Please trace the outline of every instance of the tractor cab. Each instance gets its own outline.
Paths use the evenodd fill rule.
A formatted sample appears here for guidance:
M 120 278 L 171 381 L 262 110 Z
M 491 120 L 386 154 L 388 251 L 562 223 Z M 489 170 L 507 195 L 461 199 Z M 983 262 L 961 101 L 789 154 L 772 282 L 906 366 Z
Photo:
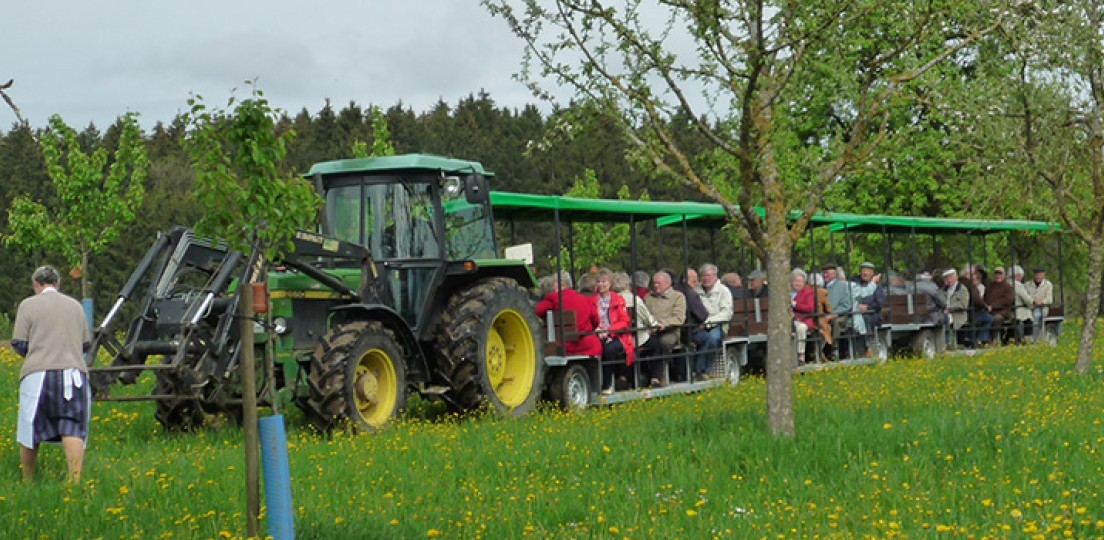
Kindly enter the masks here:
M 382 302 L 398 312 L 410 327 L 425 330 L 426 322 L 418 313 L 427 313 L 427 303 L 432 301 L 431 292 L 445 280 L 448 262 L 495 258 L 496 249 L 486 176 L 492 176 L 477 162 L 416 154 L 323 162 L 315 165 L 309 173 L 324 197 L 323 234 L 368 247 L 380 271 Z

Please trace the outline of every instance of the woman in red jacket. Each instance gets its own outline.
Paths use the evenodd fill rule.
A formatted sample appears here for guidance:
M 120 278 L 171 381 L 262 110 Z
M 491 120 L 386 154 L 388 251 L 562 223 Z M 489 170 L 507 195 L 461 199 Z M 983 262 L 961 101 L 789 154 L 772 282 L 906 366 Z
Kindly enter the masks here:
M 634 359 L 634 345 L 629 314 L 623 297 L 612 290 L 612 272 L 603 269 L 598 275 L 597 293 L 593 298 L 599 315 L 598 336 L 603 346 L 602 361 L 610 361 L 624 356 L 627 366 L 632 366 Z M 614 391 L 613 376 L 617 366 L 611 366 L 603 372 L 603 394 L 610 394 Z
M 807 335 L 810 328 L 815 328 L 812 316 L 816 309 L 816 297 L 812 287 L 806 287 L 806 273 L 800 269 L 795 269 L 791 275 L 791 296 L 794 319 L 795 337 L 797 341 L 797 364 L 804 362 Z
M 574 332 L 578 338 L 564 342 L 565 353 L 569 355 L 583 355 L 600 357 L 603 349 L 602 344 L 594 332 L 598 328 L 599 318 L 593 300 L 584 296 L 573 290 L 571 276 L 566 272 L 561 272 L 558 286 L 554 284 L 553 289 L 536 305 L 536 314 L 543 319 L 549 310 L 570 310 L 575 312 L 575 325 Z

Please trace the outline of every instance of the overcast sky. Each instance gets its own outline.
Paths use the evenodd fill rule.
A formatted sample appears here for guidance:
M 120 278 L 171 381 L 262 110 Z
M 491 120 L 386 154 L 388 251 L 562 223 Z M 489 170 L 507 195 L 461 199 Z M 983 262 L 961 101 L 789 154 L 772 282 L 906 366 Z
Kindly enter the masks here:
M 22 0 L 7 3 L 0 13 L 0 34 L 4 41 L 0 57 L 0 83 L 14 78 L 14 86 L 6 91 L 34 127 L 43 126 L 50 114 L 60 113 L 68 124 L 80 128 L 93 121 L 101 130 L 127 111 L 139 112 L 143 126 L 170 120 L 185 108 L 190 91 L 203 95 L 210 104 L 223 105 L 235 86 L 239 97 L 249 95 L 244 81 L 256 78 L 272 104 L 293 114 L 304 107 L 315 114 L 329 97 L 337 109 L 349 103 L 391 105 L 400 101 L 422 112 L 442 97 L 451 105 L 470 93 L 486 90 L 499 106 L 516 107 L 537 101 L 511 76 L 519 70 L 522 46 L 500 19 L 492 18 L 477 0 L 334 0 L 318 2 L 279 0 L 194 0 L 171 2 L 144 0 Z M 7 131 L 15 121 L 15 114 L 0 102 L 0 129 Z

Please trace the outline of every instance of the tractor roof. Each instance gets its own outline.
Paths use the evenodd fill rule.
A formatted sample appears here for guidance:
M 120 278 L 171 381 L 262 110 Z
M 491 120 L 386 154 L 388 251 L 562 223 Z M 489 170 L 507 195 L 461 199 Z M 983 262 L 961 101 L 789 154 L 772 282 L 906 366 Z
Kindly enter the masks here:
M 399 155 L 328 161 L 313 165 L 307 175 L 308 177 L 317 174 L 327 175 L 359 173 L 379 173 L 392 171 L 413 170 L 440 171 L 447 173 L 467 174 L 476 173 L 490 177 L 495 176 L 492 172 L 485 170 L 481 163 L 475 161 L 471 161 L 427 154 L 404 154 Z

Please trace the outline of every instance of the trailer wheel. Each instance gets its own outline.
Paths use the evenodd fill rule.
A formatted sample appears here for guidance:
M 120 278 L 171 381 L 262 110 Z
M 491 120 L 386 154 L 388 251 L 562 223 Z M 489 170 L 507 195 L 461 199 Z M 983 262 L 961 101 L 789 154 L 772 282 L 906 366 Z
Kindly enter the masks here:
M 321 432 L 327 432 L 344 419 L 356 431 L 376 431 L 384 426 L 401 412 L 407 400 L 404 356 L 392 333 L 377 323 L 356 322 L 334 327 L 317 346 L 312 358 L 308 382 L 310 397 L 298 403 L 313 426 Z
M 741 376 L 741 357 L 738 346 L 730 346 L 725 349 L 725 357 L 726 371 L 725 376 L 730 386 L 736 386 L 740 382 Z
M 880 364 L 887 363 L 891 355 L 892 343 L 888 333 L 884 333 L 880 331 L 876 331 L 873 335 L 874 343 L 874 353 L 876 361 Z
M 155 417 L 165 430 L 169 432 L 190 432 L 201 428 L 205 422 L 205 415 L 198 399 L 190 398 L 175 397 L 170 399 L 157 400 Z M 179 394 L 176 388 L 169 376 L 162 372 L 157 372 L 153 395 L 174 396 Z
M 934 359 L 936 355 L 936 345 L 934 336 L 932 330 L 928 329 L 924 329 L 916 333 L 912 339 L 912 349 L 915 355 L 923 359 L 930 360 Z
M 449 383 L 448 402 L 460 411 L 468 411 L 486 404 L 502 415 L 522 416 L 533 410 L 541 393 L 544 374 L 542 353 L 537 340 L 539 325 L 527 294 L 514 280 L 506 278 L 488 278 L 454 294 L 441 318 L 438 334 L 438 369 Z
M 1049 346 L 1054 347 L 1058 345 L 1059 338 L 1057 325 L 1051 324 L 1046 324 L 1045 327 L 1044 340 Z
M 591 385 L 589 377 L 584 367 L 578 364 L 573 364 L 565 368 L 559 369 L 549 390 L 550 398 L 566 411 L 578 411 L 583 410 L 588 406 L 591 390 Z

